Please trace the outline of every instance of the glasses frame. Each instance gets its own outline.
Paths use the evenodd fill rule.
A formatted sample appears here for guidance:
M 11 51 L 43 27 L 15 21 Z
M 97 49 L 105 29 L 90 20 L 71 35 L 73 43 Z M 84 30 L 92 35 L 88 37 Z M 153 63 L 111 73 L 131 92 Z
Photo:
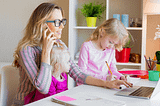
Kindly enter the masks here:
M 59 20 L 61 19 L 57 19 L 52 21 L 46 21 L 46 23 L 54 23 L 54 25 L 55 27 L 59 27 L 61 24 L 62 23 L 64 22 L 63 21 L 67 22 L 67 19 L 63 18 L 65 19 Z M 56 21 L 59 21 L 59 25 L 58 26 L 56 25 Z M 65 26 L 66 24 L 66 23 L 62 25 Z

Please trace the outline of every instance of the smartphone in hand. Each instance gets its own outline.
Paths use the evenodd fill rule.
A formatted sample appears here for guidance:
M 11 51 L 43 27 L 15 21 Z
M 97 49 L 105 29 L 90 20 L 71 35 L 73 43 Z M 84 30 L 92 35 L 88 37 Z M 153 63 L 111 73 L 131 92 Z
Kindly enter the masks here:
M 51 33 L 53 33 L 50 29 L 48 25 L 47 26 L 46 22 L 43 28 L 43 31 L 47 29 L 49 30 L 46 32 L 46 36 L 50 34 Z M 53 36 L 53 35 L 52 34 L 52 36 Z
M 55 37 L 55 40 L 58 39 L 54 34 L 54 32 L 52 32 L 48 25 L 45 23 L 44 28 L 44 30 L 48 29 L 47 33 L 46 31 L 46 36 L 47 36 L 52 33 L 51 37 Z M 54 42 L 54 45 L 57 45 L 59 48 L 59 43 L 58 42 Z

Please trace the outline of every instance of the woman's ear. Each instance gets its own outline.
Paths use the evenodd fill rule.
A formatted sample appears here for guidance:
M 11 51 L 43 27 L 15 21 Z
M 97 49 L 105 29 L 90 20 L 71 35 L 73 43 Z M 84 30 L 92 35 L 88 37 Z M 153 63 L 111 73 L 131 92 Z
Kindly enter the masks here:
M 42 27 L 43 29 L 43 31 L 47 29 L 48 27 L 48 26 L 45 22 Z

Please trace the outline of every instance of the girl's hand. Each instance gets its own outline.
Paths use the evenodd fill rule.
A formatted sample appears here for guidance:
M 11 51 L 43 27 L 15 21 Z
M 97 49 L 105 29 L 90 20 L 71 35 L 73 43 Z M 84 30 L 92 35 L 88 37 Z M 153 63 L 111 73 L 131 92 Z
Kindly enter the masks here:
M 123 80 L 114 80 L 112 81 L 106 81 L 106 87 L 111 88 L 121 89 L 120 85 L 124 85 L 128 88 L 133 86 L 133 84 Z
M 107 75 L 106 79 L 107 81 L 111 81 L 112 77 L 112 75 Z
M 120 79 L 120 80 L 124 80 L 127 81 L 127 75 L 123 75 L 125 76 L 121 76 Z
M 106 80 L 109 81 L 116 80 L 117 76 L 113 75 L 107 75 Z

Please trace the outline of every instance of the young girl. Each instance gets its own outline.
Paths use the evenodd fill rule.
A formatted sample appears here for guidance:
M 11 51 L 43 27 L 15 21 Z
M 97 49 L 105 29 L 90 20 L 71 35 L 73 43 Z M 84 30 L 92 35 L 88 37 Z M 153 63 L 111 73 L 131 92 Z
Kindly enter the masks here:
M 62 44 L 60 47 L 54 47 L 51 51 L 51 61 L 50 63 L 52 67 L 52 79 L 51 84 L 49 90 L 50 91 L 46 94 L 43 94 L 36 89 L 37 90 L 35 90 L 25 97 L 25 104 L 27 104 L 41 99 L 55 94 L 59 93 L 63 91 L 68 90 L 67 85 L 67 78 L 66 71 L 68 74 L 70 67 L 70 62 L 69 64 L 70 57 L 69 53 L 63 46 Z
M 125 43 L 128 37 L 128 32 L 124 26 L 119 20 L 113 18 L 103 22 L 93 33 L 91 36 L 90 40 L 86 42 L 84 42 L 81 48 L 79 58 L 78 64 L 82 71 L 87 74 L 97 78 L 99 79 L 106 80 L 109 72 L 109 70 L 106 64 L 106 60 L 107 62 L 113 75 L 117 76 L 117 80 L 118 79 L 126 80 L 126 78 L 121 74 L 117 71 L 116 64 L 115 53 L 115 49 L 119 50 L 118 51 L 122 50 L 122 47 Z M 77 83 L 78 85 L 81 83 Z

